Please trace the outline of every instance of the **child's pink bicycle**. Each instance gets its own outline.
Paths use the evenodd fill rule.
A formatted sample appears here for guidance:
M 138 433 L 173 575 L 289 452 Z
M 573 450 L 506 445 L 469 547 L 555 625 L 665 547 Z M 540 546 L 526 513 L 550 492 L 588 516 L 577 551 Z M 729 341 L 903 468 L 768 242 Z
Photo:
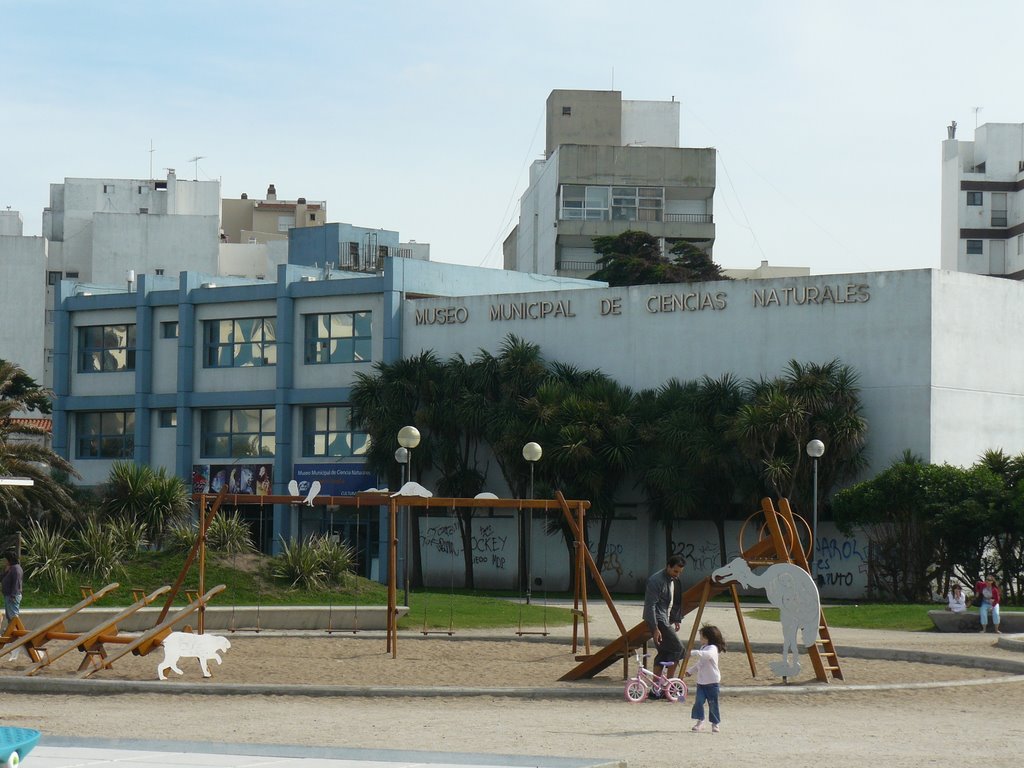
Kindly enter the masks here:
M 628 679 L 625 684 L 624 693 L 626 700 L 635 703 L 644 702 L 653 691 L 656 696 L 662 694 L 671 702 L 684 701 L 688 693 L 688 688 L 686 683 L 678 677 L 668 678 L 664 673 L 668 667 L 673 666 L 673 662 L 661 662 L 662 670 L 661 674 L 657 674 L 643 666 L 643 659 L 647 658 L 649 654 L 640 655 L 640 650 L 636 649 L 635 654 L 637 666 L 636 676 Z

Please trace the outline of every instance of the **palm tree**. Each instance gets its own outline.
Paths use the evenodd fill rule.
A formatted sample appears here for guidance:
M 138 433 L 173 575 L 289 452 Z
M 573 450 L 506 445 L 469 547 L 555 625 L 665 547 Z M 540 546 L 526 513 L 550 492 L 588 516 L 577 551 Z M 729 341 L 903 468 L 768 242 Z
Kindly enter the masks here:
M 0 486 L 0 528 L 11 530 L 25 526 L 32 520 L 54 523 L 67 523 L 75 518 L 76 510 L 71 492 L 67 485 L 55 477 L 54 473 L 80 478 L 71 464 L 45 446 L 48 430 L 15 419 L 16 415 L 30 412 L 35 408 L 49 412 L 49 393 L 37 385 L 17 364 L 0 360 L 0 476 L 29 478 L 35 483 L 31 486 Z
M 867 425 L 862 415 L 857 373 L 849 366 L 836 359 L 824 364 L 804 364 L 792 360 L 779 378 L 747 382 L 748 403 L 739 407 L 730 432 L 751 459 L 756 462 L 766 491 L 792 499 L 797 507 L 810 506 L 810 476 L 813 466 L 805 453 L 806 444 L 812 439 L 821 439 L 826 445 L 825 454 L 818 461 L 819 495 L 824 498 L 835 485 L 853 477 L 863 467 Z
M 188 486 L 179 478 L 170 474 L 162 467 L 156 470 L 149 466 L 129 461 L 114 463 L 103 492 L 102 509 L 109 518 L 129 521 L 139 527 L 148 541 L 159 547 L 162 539 L 168 529 L 185 521 L 191 513 L 191 501 Z

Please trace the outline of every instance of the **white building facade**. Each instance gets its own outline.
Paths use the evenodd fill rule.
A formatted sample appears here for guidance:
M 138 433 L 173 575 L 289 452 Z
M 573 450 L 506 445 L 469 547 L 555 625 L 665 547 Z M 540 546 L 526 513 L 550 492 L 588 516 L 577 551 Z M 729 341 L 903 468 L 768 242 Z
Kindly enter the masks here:
M 1024 278 L 1024 124 L 989 123 L 976 128 L 973 142 L 955 139 L 956 127 L 954 123 L 947 129 L 948 137 L 942 144 L 941 217 L 941 267 L 945 269 L 1019 279 Z

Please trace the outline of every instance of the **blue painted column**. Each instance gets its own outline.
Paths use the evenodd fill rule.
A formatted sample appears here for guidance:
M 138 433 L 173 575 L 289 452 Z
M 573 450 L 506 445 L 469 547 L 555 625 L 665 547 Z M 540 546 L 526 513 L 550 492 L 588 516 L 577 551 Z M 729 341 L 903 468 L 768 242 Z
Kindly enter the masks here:
M 135 463 L 149 465 L 151 460 L 152 422 L 149 402 L 152 390 L 153 344 L 153 308 L 146 302 L 145 287 L 145 275 L 139 275 L 135 296 L 136 306 L 135 404 L 134 455 Z
M 54 341 L 53 384 L 54 398 L 52 418 L 52 447 L 55 453 L 67 460 L 71 460 L 68 410 L 64 407 L 65 398 L 70 394 L 70 378 L 71 322 L 70 315 L 65 306 L 65 291 L 73 292 L 75 283 L 59 280 L 55 286 L 54 311 Z
M 180 277 L 178 313 L 179 330 L 177 368 L 176 431 L 176 474 L 191 486 L 192 476 L 192 464 L 195 453 L 193 449 L 193 425 L 192 394 L 194 390 L 194 362 L 196 345 L 203 342 L 195 336 L 201 329 L 197 327 L 195 305 L 192 300 L 188 273 L 182 273 Z
M 294 382 L 294 353 L 295 343 L 294 300 L 289 293 L 288 270 L 283 264 L 278 271 L 277 314 L 276 329 L 277 345 L 276 390 L 275 398 L 276 420 L 274 474 L 274 494 L 286 494 L 288 481 L 292 478 L 293 449 L 292 445 L 293 429 L 293 406 L 290 401 Z M 295 509 L 287 505 L 275 505 L 273 516 L 273 538 L 271 546 L 272 553 L 276 555 L 280 551 L 282 539 L 291 540 L 292 514 L 297 514 Z

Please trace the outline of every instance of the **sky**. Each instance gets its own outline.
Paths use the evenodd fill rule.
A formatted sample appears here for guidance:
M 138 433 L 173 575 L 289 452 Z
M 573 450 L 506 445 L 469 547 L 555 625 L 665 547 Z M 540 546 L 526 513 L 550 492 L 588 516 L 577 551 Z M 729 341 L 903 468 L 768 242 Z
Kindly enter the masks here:
M 950 120 L 959 122 L 957 138 L 971 141 L 976 123 L 1024 121 L 1021 73 L 1015 35 L 1024 27 L 1024 3 L 1014 0 L 969 3 L 932 0 L 649 2 L 422 1 L 214 0 L 141 3 L 69 0 L 0 0 L 0 205 L 22 212 L 26 235 L 38 235 L 51 184 L 69 177 L 148 178 L 174 167 L 179 178 L 220 179 L 222 197 L 262 197 L 273 182 L 281 199 L 327 200 L 328 220 L 399 231 L 402 241 L 429 242 L 433 261 L 501 268 L 501 243 L 515 225 L 531 162 L 544 155 L 544 102 L 552 89 L 619 90 L 625 100 L 679 100 L 682 147 L 714 147 L 718 151 L 714 259 L 724 267 L 803 266 L 818 274 L 939 267 L 940 149 Z

